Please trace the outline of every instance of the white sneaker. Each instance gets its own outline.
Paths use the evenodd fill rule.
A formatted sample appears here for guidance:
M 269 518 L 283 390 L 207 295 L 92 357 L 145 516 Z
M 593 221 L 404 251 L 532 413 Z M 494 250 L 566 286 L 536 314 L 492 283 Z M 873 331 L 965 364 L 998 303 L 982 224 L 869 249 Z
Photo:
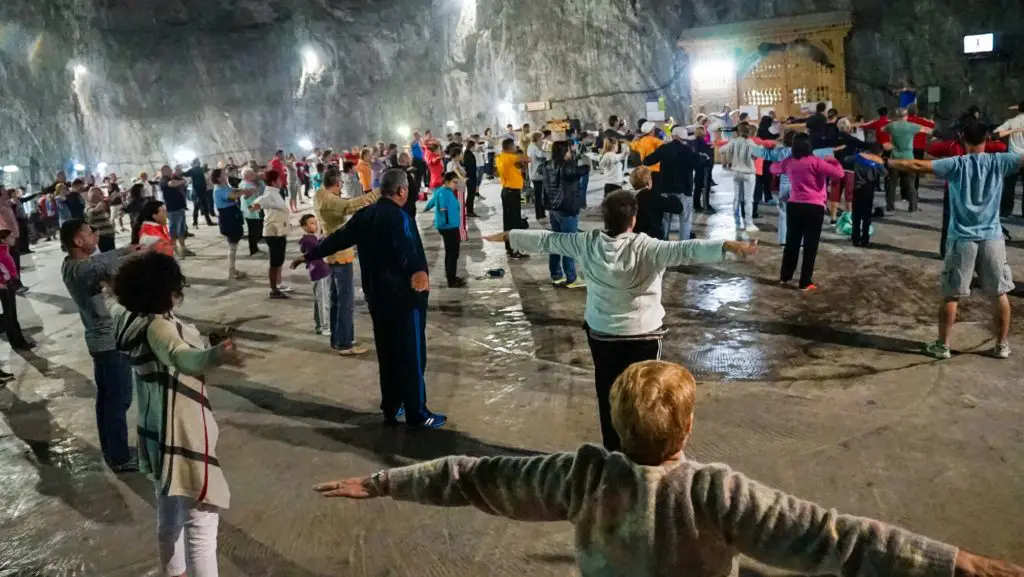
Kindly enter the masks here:
M 756 232 L 760 230 L 757 226 L 752 223 L 748 225 L 747 225 L 745 229 L 746 232 Z
M 1006 359 L 1010 357 L 1011 351 L 1010 347 L 1008 343 L 997 343 L 994 347 L 992 351 L 993 356 L 1000 359 Z
M 277 288 L 278 288 L 278 290 L 282 292 L 289 293 L 294 292 L 295 289 L 292 286 L 283 284 L 279 284 Z

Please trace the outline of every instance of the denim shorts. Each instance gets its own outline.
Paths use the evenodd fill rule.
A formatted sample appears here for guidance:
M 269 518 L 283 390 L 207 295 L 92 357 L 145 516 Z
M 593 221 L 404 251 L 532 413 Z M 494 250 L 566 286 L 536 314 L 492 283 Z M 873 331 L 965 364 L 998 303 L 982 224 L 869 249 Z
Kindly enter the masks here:
M 169 234 L 172 240 L 185 237 L 186 233 L 186 212 L 183 208 L 182 210 L 170 211 L 168 213 L 168 220 Z

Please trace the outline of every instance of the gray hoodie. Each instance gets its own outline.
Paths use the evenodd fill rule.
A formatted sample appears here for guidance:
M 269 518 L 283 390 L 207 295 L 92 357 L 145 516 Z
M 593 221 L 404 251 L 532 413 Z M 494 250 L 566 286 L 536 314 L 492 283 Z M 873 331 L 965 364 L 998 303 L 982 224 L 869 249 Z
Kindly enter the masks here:
M 585 320 L 592 330 L 609 335 L 630 336 L 648 334 L 661 328 L 665 312 L 661 303 L 662 277 L 666 267 L 698 263 L 715 263 L 723 261 L 723 241 L 707 240 L 663 241 L 652 238 L 644 234 L 624 233 L 613 238 L 599 230 L 577 233 L 555 233 L 547 231 L 511 230 L 508 235 L 512 250 L 528 252 L 544 252 L 571 257 L 582 267 L 588 286 L 585 313 Z

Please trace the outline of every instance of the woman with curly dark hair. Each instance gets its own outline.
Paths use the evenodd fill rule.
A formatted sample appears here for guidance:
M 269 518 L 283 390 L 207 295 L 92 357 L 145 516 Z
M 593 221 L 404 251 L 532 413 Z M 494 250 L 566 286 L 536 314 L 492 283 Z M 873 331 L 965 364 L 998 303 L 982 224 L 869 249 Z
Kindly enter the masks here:
M 157 497 L 158 550 L 165 575 L 202 577 L 217 576 L 216 536 L 220 510 L 229 508 L 230 493 L 216 454 L 218 431 L 206 390 L 204 374 L 219 365 L 242 366 L 242 360 L 230 339 L 224 339 L 213 345 L 193 326 L 176 317 L 173 310 L 182 297 L 185 278 L 174 257 L 155 251 L 147 251 L 124 261 L 113 280 L 112 294 L 107 294 L 107 306 L 114 319 L 116 348 L 129 354 L 135 379 L 138 414 L 138 446 L 139 470 L 154 480 Z

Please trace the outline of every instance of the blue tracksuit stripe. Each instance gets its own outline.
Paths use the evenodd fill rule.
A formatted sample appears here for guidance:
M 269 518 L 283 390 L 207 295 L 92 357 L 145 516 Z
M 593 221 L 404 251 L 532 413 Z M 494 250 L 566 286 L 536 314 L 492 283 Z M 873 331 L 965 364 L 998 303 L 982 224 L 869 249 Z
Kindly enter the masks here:
M 416 350 L 417 367 L 418 389 L 421 411 L 425 413 L 426 409 L 425 388 L 425 381 L 423 376 L 425 371 L 425 365 L 423 357 L 423 349 L 421 341 L 421 333 L 420 310 L 414 308 L 412 316 L 414 325 L 413 330 L 414 339 Z M 422 414 L 417 417 L 422 418 L 426 416 Z

